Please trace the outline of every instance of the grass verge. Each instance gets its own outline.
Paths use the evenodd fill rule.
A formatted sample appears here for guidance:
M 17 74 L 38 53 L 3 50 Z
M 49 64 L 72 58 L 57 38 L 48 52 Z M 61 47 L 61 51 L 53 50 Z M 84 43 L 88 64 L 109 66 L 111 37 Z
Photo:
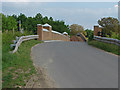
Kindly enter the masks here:
M 95 47 L 99 48 L 108 52 L 115 53 L 113 54 L 120 55 L 120 47 L 116 45 L 102 42 L 94 40 L 90 41 L 88 41 L 88 45 L 91 45 Z
M 0 90 L 1 90 L 2 86 L 1 82 L 2 80 L 2 33 L 0 31 Z
M 10 34 L 9 32 L 7 33 L 3 33 L 2 39 L 6 41 L 3 41 L 2 46 L 3 46 L 2 49 L 2 88 L 18 88 L 16 87 L 20 88 L 26 85 L 26 83 L 30 78 L 32 75 L 36 73 L 35 69 L 33 65 L 33 63 L 31 59 L 30 52 L 31 54 L 31 47 L 39 43 L 42 43 L 39 41 L 35 40 L 31 40 L 23 42 L 20 46 L 17 52 L 13 54 L 8 52 L 11 51 L 10 46 L 10 45 L 12 42 L 13 38 L 15 39 L 16 34 L 13 35 L 10 31 Z

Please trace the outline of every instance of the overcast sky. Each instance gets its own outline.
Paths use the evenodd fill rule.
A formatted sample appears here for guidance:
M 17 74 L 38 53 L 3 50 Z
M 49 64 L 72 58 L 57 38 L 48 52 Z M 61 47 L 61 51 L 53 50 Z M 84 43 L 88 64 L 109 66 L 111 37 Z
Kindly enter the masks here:
M 0 1 L 5 2 L 119 2 L 119 0 L 0 0 Z
M 10 2 L 9 2 L 6 0 L 3 1 L 5 2 L 2 2 L 2 13 L 7 14 L 5 15 L 10 15 L 14 14 L 19 15 L 21 13 L 25 14 L 27 16 L 34 16 L 38 13 L 40 13 L 44 16 L 46 16 L 50 17 L 50 16 L 54 18 L 54 20 L 64 20 L 66 24 L 70 24 L 68 25 L 75 24 L 79 24 L 83 26 L 85 27 L 83 28 L 93 29 L 93 26 L 97 24 L 97 20 L 103 17 L 107 17 L 109 16 L 113 17 L 118 18 L 118 2 L 83 2 L 50 2 L 33 2 L 33 0 L 24 0 L 24 2 L 18 2 L 21 0 L 17 0 L 18 1 L 16 2 L 11 2 L 16 0 L 9 0 Z M 30 1 L 32 2 L 27 2 Z M 54 1 L 56 0 L 52 0 Z

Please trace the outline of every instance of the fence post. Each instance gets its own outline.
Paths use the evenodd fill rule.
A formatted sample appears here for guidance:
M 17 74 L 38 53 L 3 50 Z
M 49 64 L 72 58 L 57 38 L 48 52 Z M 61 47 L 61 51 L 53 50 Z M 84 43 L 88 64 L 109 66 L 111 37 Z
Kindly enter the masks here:
M 43 28 L 41 24 L 37 24 L 37 35 L 39 35 L 38 41 L 39 40 L 43 40 Z

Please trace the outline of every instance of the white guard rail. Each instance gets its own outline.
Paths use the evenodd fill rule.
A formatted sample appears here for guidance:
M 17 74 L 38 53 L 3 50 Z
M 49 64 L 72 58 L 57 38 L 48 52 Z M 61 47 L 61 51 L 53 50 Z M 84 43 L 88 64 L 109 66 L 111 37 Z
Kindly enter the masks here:
M 111 38 L 101 37 L 97 36 L 93 36 L 95 37 L 92 39 L 96 40 L 108 43 L 114 44 L 120 46 L 120 40 Z
M 18 48 L 22 42 L 28 40 L 35 39 L 39 37 L 38 35 L 30 35 L 28 36 L 21 36 L 17 42 L 15 46 L 15 49 L 11 52 L 14 53 L 18 50 Z

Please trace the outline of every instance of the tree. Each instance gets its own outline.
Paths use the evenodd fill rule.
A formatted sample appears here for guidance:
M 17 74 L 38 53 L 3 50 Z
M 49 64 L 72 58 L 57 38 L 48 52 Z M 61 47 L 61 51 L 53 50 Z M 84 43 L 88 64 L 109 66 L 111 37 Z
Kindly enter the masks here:
M 84 30 L 83 26 L 76 24 L 72 24 L 70 27 L 71 33 L 70 31 L 71 35 L 77 35 L 75 34 L 80 33 L 84 31 Z
M 41 20 L 43 18 L 41 14 L 39 13 L 37 14 L 36 14 L 35 18 Z
M 88 38 L 88 42 L 89 41 L 93 40 L 93 31 L 88 29 L 87 28 L 84 32 L 86 37 Z
M 49 21 L 53 21 L 53 18 L 51 17 L 50 16 Z
M 53 22 L 49 23 L 52 27 L 52 29 L 56 31 L 61 33 L 66 32 L 69 34 L 70 34 L 70 31 L 68 27 L 69 27 L 69 25 L 65 25 L 64 21 L 61 21 L 57 20 L 55 21 L 51 21 Z
M 26 21 L 26 26 L 28 31 L 30 31 L 34 30 L 34 22 L 33 24 L 34 21 L 32 17 L 28 17 Z M 35 24 L 35 26 L 36 26 L 36 25 Z
M 49 18 L 49 20 L 47 16 L 43 17 L 40 13 L 36 14 L 35 17 L 28 17 L 21 13 L 19 14 L 21 15 L 17 16 L 13 14 L 12 16 L 7 15 L 9 16 L 6 16 L 2 14 L 2 20 L 3 18 L 2 23 L 2 27 L 3 29 L 1 30 L 12 30 L 13 28 L 16 29 L 17 25 L 17 21 L 19 21 L 20 19 L 21 23 L 21 27 L 25 29 L 23 30 L 31 31 L 34 33 L 32 34 L 37 34 L 37 24 L 42 24 L 42 25 L 46 23 L 50 24 L 52 26 L 52 30 L 53 30 L 57 31 L 61 33 L 66 32 L 69 34 L 70 32 L 69 27 L 68 29 L 69 25 L 65 25 L 65 22 L 64 21 L 60 21 L 58 20 L 54 21 L 52 17 Z
M 17 15 L 13 14 L 12 17 L 16 19 L 17 22 L 17 17 L 18 19 Z
M 26 23 L 27 17 L 23 14 L 21 12 L 17 19 L 18 22 L 20 19 L 21 23 L 21 28 L 27 29 L 26 28 Z
M 93 31 L 88 29 L 86 29 L 85 32 L 86 32 L 85 35 L 87 37 L 89 37 L 90 34 L 94 32 Z
M 2 13 L 0 13 L 0 31 L 2 31 Z
M 50 23 L 49 22 L 48 17 L 46 15 L 42 20 L 42 24 Z
M 5 15 L 3 13 L 2 15 L 2 31 L 7 30 L 7 19 Z
M 17 28 L 17 23 L 16 19 L 15 19 L 11 16 L 6 16 L 2 14 L 2 29 L 3 31 L 8 30 L 18 29 Z
M 34 18 L 35 19 L 37 24 L 39 24 L 40 23 L 41 25 L 43 17 L 42 16 L 39 12 Z
M 118 33 L 118 26 L 119 22 L 117 18 L 109 17 L 107 18 L 103 18 L 99 20 L 98 19 L 98 24 L 103 27 L 103 33 L 105 33 L 107 35 L 111 36 L 112 32 Z
M 12 16 L 8 16 L 7 19 L 7 29 L 10 30 L 17 29 L 17 23 L 16 18 L 15 20 Z

